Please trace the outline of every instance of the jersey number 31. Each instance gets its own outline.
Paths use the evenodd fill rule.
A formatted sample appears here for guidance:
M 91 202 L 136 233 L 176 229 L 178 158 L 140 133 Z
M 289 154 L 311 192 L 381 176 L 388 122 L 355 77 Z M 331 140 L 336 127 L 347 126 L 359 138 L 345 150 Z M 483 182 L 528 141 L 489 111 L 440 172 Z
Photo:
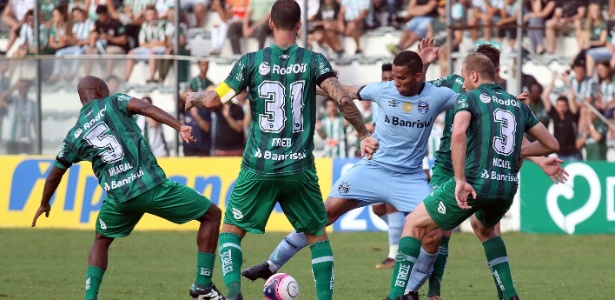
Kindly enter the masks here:
M 287 117 L 285 109 L 287 96 L 285 88 L 280 82 L 274 81 L 264 81 L 258 86 L 259 97 L 265 100 L 265 110 L 263 114 L 259 114 L 259 124 L 263 132 L 280 133 L 284 128 L 286 123 Z M 293 82 L 290 86 L 290 97 L 292 104 L 293 132 L 303 132 L 303 111 L 304 103 L 303 94 L 305 82 L 304 80 Z

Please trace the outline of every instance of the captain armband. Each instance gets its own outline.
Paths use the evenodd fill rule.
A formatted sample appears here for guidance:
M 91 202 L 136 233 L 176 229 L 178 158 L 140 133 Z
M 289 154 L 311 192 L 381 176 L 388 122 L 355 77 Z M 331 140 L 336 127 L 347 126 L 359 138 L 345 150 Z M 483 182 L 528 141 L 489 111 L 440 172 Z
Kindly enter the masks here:
M 236 92 L 225 82 L 223 82 L 217 86 L 215 90 L 221 100 L 221 101 L 224 105 L 226 103 L 236 95 Z

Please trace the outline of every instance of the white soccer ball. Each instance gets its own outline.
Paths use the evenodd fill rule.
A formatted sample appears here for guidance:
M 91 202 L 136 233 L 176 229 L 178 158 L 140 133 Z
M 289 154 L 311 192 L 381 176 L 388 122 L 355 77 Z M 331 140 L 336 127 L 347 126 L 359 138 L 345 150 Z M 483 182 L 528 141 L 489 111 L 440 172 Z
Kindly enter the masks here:
M 298 299 L 299 293 L 299 287 L 297 282 L 291 275 L 284 273 L 278 273 L 270 277 L 265 283 L 263 292 L 265 300 L 291 300 Z

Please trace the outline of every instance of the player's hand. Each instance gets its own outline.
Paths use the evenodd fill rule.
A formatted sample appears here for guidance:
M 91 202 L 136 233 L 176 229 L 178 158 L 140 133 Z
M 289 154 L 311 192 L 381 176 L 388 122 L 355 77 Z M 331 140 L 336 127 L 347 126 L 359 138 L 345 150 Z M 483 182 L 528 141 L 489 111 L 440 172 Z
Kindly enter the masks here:
M 432 38 L 423 38 L 419 44 L 417 53 L 418 53 L 421 58 L 424 65 L 430 64 L 436 60 L 437 61 L 439 48 L 438 47 L 434 47 L 434 39 Z
M 458 180 L 456 182 L 455 195 L 458 206 L 462 209 L 471 209 L 472 207 L 468 205 L 468 195 L 472 195 L 472 199 L 476 199 L 476 193 L 472 186 L 464 180 Z
M 366 154 L 368 157 L 368 159 L 372 159 L 373 154 L 376 152 L 379 146 L 379 142 L 374 137 L 370 136 L 361 140 L 360 144 L 361 152 L 361 157 L 364 157 Z
M 194 142 L 196 142 L 196 139 L 193 134 L 193 130 L 191 126 L 183 125 L 182 125 L 179 130 L 180 136 L 183 141 L 187 143 Z
M 41 205 L 36 212 L 32 222 L 31 227 L 35 227 L 36 225 L 37 219 L 44 213 L 45 213 L 45 217 L 49 218 L 49 215 L 51 207 L 49 204 L 41 204 Z
M 525 102 L 528 98 L 529 93 L 526 91 L 524 92 L 523 92 L 516 97 L 519 101 Z
M 548 175 L 555 184 L 562 183 L 566 182 L 568 178 L 569 174 L 560 164 L 565 162 L 559 158 L 553 157 L 547 157 L 541 161 L 539 165 L 544 172 Z

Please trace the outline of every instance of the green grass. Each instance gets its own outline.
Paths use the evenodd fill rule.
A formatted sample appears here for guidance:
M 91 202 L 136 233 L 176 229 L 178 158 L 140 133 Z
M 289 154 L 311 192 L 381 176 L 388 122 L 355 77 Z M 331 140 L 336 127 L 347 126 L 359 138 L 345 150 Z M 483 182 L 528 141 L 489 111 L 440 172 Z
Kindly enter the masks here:
M 611 235 L 583 236 L 533 235 L 510 233 L 505 236 L 516 285 L 522 299 L 613 299 L 613 252 L 615 240 Z M 79 299 L 83 297 L 87 256 L 94 232 L 80 231 L 28 229 L 0 229 L 0 299 Z M 196 255 L 194 232 L 134 232 L 130 237 L 116 240 L 111 248 L 109 265 L 100 293 L 100 299 L 190 299 L 186 292 L 194 279 Z M 387 294 L 392 270 L 378 270 L 373 268 L 387 253 L 387 238 L 385 233 L 339 233 L 330 235 L 335 256 L 336 299 L 381 299 Z M 495 299 L 495 287 L 487 268 L 482 247 L 472 234 L 455 234 L 450 243 L 450 257 L 443 284 L 443 296 L 447 299 Z M 244 267 L 264 261 L 283 235 L 278 233 L 269 233 L 262 236 L 248 235 L 242 244 L 244 252 Z M 309 251 L 304 250 L 281 271 L 292 274 L 299 282 L 302 299 L 315 299 L 309 256 Z M 262 299 L 262 281 L 251 283 L 243 279 L 242 286 L 246 300 Z M 219 262 L 216 262 L 215 283 L 225 291 L 220 275 Z

